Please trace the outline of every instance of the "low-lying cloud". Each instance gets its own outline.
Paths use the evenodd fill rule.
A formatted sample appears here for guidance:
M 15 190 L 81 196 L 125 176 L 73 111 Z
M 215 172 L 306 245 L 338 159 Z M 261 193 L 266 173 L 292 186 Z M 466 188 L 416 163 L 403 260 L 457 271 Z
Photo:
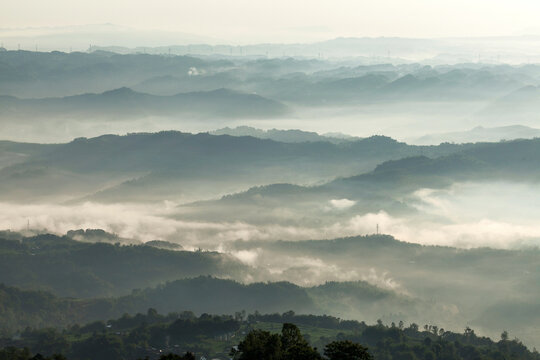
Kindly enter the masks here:
M 330 200 L 330 205 L 337 209 L 347 209 L 355 205 L 356 203 L 357 202 L 352 200 L 346 199 L 334 199 Z
M 458 184 L 446 190 L 421 189 L 406 199 L 419 211 L 413 215 L 393 216 L 384 211 L 362 214 L 354 214 L 354 201 L 346 199 L 335 199 L 330 202 L 335 208 L 344 212 L 332 222 L 322 222 L 318 225 L 302 223 L 302 214 L 298 212 L 296 222 L 261 224 L 249 223 L 243 219 L 226 222 L 213 221 L 209 219 L 185 220 L 178 216 L 176 204 L 169 202 L 148 205 L 140 204 L 105 204 L 89 202 L 75 205 L 0 203 L 0 229 L 23 230 L 29 225 L 31 229 L 62 234 L 74 229 L 99 228 L 123 237 L 143 241 L 162 239 L 180 243 L 184 246 L 218 249 L 220 245 L 231 241 L 327 239 L 376 233 L 378 227 L 380 233 L 389 234 L 400 240 L 424 244 L 457 246 L 467 248 L 484 246 L 507 248 L 540 244 L 540 224 L 536 221 L 540 216 L 540 211 L 536 205 L 540 200 L 540 194 L 534 186 L 510 184 Z M 245 263 L 256 261 L 256 254 L 236 254 Z M 294 214 L 294 209 L 284 207 L 283 211 Z

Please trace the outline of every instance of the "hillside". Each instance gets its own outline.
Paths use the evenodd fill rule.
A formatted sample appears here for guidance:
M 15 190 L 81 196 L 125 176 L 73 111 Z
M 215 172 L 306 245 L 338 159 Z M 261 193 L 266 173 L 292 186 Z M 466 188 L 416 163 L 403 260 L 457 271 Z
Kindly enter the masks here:
M 495 143 L 481 143 L 458 146 L 441 144 L 439 150 L 447 146 L 456 150 L 453 154 L 433 157 L 421 155 L 386 161 L 376 166 L 374 170 L 350 177 L 339 177 L 326 183 L 309 186 L 280 181 L 270 185 L 258 186 L 224 196 L 219 199 L 184 204 L 179 208 L 178 215 L 192 220 L 201 219 L 209 221 L 236 221 L 240 219 L 251 224 L 292 226 L 300 228 L 320 228 L 326 231 L 337 223 L 342 223 L 344 218 L 383 212 L 392 216 L 406 217 L 414 217 L 422 214 L 422 205 L 426 206 L 417 191 L 451 190 L 453 186 L 464 184 L 473 185 L 481 189 L 487 186 L 510 186 L 507 184 L 518 184 L 523 187 L 525 192 L 534 190 L 540 179 L 539 165 L 540 139 L 510 141 Z M 286 212 L 299 215 L 295 217 L 282 215 Z M 433 213 L 426 216 L 433 217 Z
M 161 96 L 139 93 L 125 87 L 97 94 L 89 94 L 77 95 L 59 98 L 23 99 L 6 96 L 0 97 L 0 119 L 19 119 L 26 121 L 69 119 L 75 120 L 80 119 L 87 122 L 95 121 L 95 119 L 123 120 L 150 117 L 172 117 L 185 116 L 195 118 L 264 118 L 280 116 L 286 114 L 286 107 L 278 102 L 253 94 L 246 94 L 225 89 L 220 89 L 204 92 L 194 92 L 184 93 L 168 96 Z
M 343 177 L 316 187 L 291 187 L 292 192 L 287 191 L 287 195 L 298 194 L 329 194 L 333 196 L 355 197 L 363 195 L 367 192 L 383 192 L 387 194 L 397 193 L 401 194 L 424 187 L 435 188 L 447 186 L 459 181 L 480 181 L 484 179 L 518 181 L 535 183 L 539 178 L 538 168 L 540 160 L 536 155 L 540 152 L 540 139 L 521 140 L 517 140 L 492 143 L 481 143 L 464 145 L 463 147 L 441 144 L 441 147 L 450 146 L 456 150 L 453 154 L 436 157 L 430 157 L 423 155 L 409 157 L 405 156 L 397 160 L 388 160 L 377 165 L 373 171 L 350 177 Z M 280 197 L 281 190 L 286 188 L 285 184 L 250 189 L 245 192 L 224 197 L 224 202 L 260 194 L 270 198 L 274 194 Z
M 502 327 L 520 334 L 519 338 L 532 340 L 538 336 L 537 324 L 540 320 L 535 303 L 540 293 L 540 287 L 530 284 L 539 284 L 540 249 L 530 248 L 519 250 L 502 250 L 486 248 L 461 249 L 443 246 L 428 246 L 403 242 L 386 235 L 369 235 L 327 240 L 266 242 L 262 241 L 236 242 L 229 247 L 230 251 L 256 252 L 258 261 L 265 263 L 267 268 L 282 268 L 284 263 L 295 260 L 297 264 L 284 271 L 286 278 L 299 282 L 307 278 L 315 278 L 322 272 L 327 271 L 330 276 L 355 274 L 381 287 L 412 295 L 418 299 L 428 299 L 438 306 L 431 310 L 427 305 L 415 318 L 426 317 L 424 321 L 434 318 L 445 319 L 446 326 L 459 326 L 459 322 L 467 322 L 473 326 L 481 326 L 484 331 Z M 352 288 L 347 288 L 348 295 L 342 294 L 339 289 L 341 283 L 329 292 L 340 295 L 328 299 L 334 315 L 341 316 L 354 313 L 359 309 L 348 305 L 348 296 L 357 299 L 361 295 L 353 295 Z M 403 313 L 403 320 L 412 319 Z M 502 293 L 497 289 L 506 289 Z
M 51 319 L 62 325 L 83 319 L 87 321 L 141 312 L 151 307 L 165 313 L 190 309 L 197 313 L 210 312 L 231 314 L 241 310 L 251 311 L 280 312 L 291 309 L 300 313 L 326 314 L 367 320 L 438 322 L 448 328 L 459 328 L 465 323 L 479 327 L 488 335 L 505 328 L 530 343 L 538 334 L 535 324 L 540 320 L 534 304 L 540 293 L 540 288 L 529 285 L 540 283 L 538 276 L 538 249 L 518 250 L 501 250 L 482 248 L 466 250 L 449 247 L 425 246 L 398 241 L 390 236 L 377 235 L 326 240 L 300 241 L 240 241 L 221 245 L 223 253 L 175 251 L 140 245 L 121 246 L 102 243 L 80 243 L 64 237 L 44 236 L 25 238 L 13 234 L 1 242 L 1 283 L 26 289 L 44 289 L 62 297 L 87 298 L 83 300 L 60 299 L 44 293 L 29 294 L 44 305 L 34 307 L 19 300 L 18 290 L 4 287 L 6 294 L 2 307 L 16 325 L 19 311 L 28 311 L 27 315 L 20 317 L 22 322 L 43 324 L 47 313 L 39 313 L 41 308 L 51 309 Z M 240 254 L 254 254 L 256 261 L 248 264 L 238 261 Z M 501 287 L 514 294 L 513 299 L 498 291 Z M 207 274 L 223 278 L 202 276 Z M 500 312 L 500 308 L 513 310 Z
M 104 51 L 96 51 L 91 53 L 81 52 L 66 53 L 57 51 L 49 52 L 13 51 L 0 52 L 0 73 L 2 77 L 0 89 L 2 94 L 25 98 L 61 97 L 90 92 L 95 93 L 100 93 L 117 88 L 125 87 L 154 76 L 163 76 L 170 73 L 174 73 L 187 78 L 190 68 L 206 69 L 227 67 L 233 64 L 226 61 L 207 61 L 189 56 L 162 57 L 143 54 L 122 55 Z
M 320 135 L 315 132 L 302 131 L 297 129 L 283 130 L 275 129 L 263 130 L 247 126 L 238 126 L 240 127 L 230 128 L 228 127 L 215 130 L 209 133 L 213 135 L 248 136 L 264 139 L 268 139 L 280 142 L 289 143 L 314 142 L 328 142 L 338 144 L 350 141 L 360 140 L 360 138 L 338 134 L 324 134 Z
M 163 313 L 177 313 L 188 310 L 201 314 L 206 313 L 233 314 L 240 311 L 274 313 L 280 313 L 291 309 L 299 313 L 336 314 L 333 306 L 343 306 L 348 303 L 357 307 L 357 314 L 362 313 L 369 314 L 379 310 L 381 316 L 391 307 L 407 312 L 418 306 L 417 300 L 378 288 L 365 282 L 329 283 L 314 287 L 302 287 L 286 282 L 275 282 L 242 284 L 232 280 L 227 280 L 210 277 L 198 277 L 178 280 L 165 283 L 154 288 L 136 289 L 129 295 L 113 298 L 78 299 L 72 298 L 59 298 L 47 292 L 24 290 L 0 284 L 0 314 L 5 320 L 0 328 L 0 333 L 9 336 L 29 326 L 34 328 L 61 327 L 118 317 L 124 314 L 134 314 L 144 312 L 149 308 L 154 308 Z M 343 297 L 341 300 L 334 297 L 338 288 Z M 216 295 L 220 298 L 219 302 L 215 301 Z M 383 302 L 387 308 L 383 309 Z
M 386 137 L 378 136 L 336 144 L 325 142 L 286 143 L 246 136 L 216 136 L 205 133 L 193 134 L 170 131 L 168 132 L 130 134 L 125 136 L 105 135 L 94 138 L 80 138 L 68 143 L 43 146 L 32 144 L 6 143 L 3 155 L 15 165 L 0 168 L 0 198 L 34 200 L 43 198 L 71 200 L 83 198 L 101 201 L 141 201 L 171 199 L 184 199 L 189 201 L 219 196 L 257 185 L 280 182 L 311 183 L 332 179 L 338 176 L 350 176 L 370 170 L 383 161 L 422 154 L 434 156 L 452 153 L 474 145 L 457 146 L 448 144 L 425 147 L 411 146 Z M 41 148 L 39 154 L 33 148 Z
M 498 142 L 502 140 L 528 139 L 538 137 L 540 137 L 540 129 L 533 128 L 521 125 L 508 125 L 510 126 L 490 127 L 486 127 L 478 126 L 470 130 L 444 133 L 437 133 L 425 135 L 415 139 L 411 139 L 411 143 L 421 145 L 439 144 L 444 142 L 459 143 L 486 142 Z
M 18 340 L 2 339 L 0 343 L 18 346 L 0 348 L 0 356 L 11 359 L 29 360 L 32 353 L 40 353 L 40 358 L 54 354 L 64 354 L 68 359 L 113 360 L 120 357 L 125 358 L 179 359 L 201 357 L 220 359 L 229 357 L 231 352 L 239 353 L 271 354 L 278 360 L 290 359 L 291 348 L 304 350 L 302 359 L 322 359 L 321 354 L 329 355 L 330 348 L 342 356 L 335 359 L 343 359 L 349 352 L 345 349 L 361 349 L 364 359 L 378 359 L 390 356 L 394 359 L 420 358 L 458 360 L 477 358 L 497 359 L 509 357 L 519 360 L 537 360 L 539 356 L 536 350 L 530 350 L 517 339 L 510 340 L 508 332 L 502 332 L 500 340 L 493 340 L 467 326 L 464 331 L 449 331 L 432 324 L 421 326 L 415 323 L 407 324 L 403 322 L 387 324 L 381 321 L 373 325 L 351 320 L 345 320 L 331 316 L 299 315 L 291 311 L 269 314 L 238 312 L 233 316 L 204 314 L 197 316 L 189 311 L 162 315 L 152 309 L 134 316 L 126 314 L 119 318 L 65 329 L 62 333 L 53 329 L 39 330 L 27 329 Z M 193 353 L 182 357 L 187 352 Z M 305 356 L 306 351 L 311 357 Z
M 152 246 L 136 245 L 122 246 L 103 243 L 95 243 L 79 242 L 66 237 L 60 237 L 52 235 L 38 235 L 38 236 L 16 240 L 0 240 L 0 283 L 27 289 L 40 289 L 50 291 L 59 296 L 66 296 L 86 298 L 124 295 L 136 288 L 143 288 L 156 285 L 165 281 L 201 275 L 214 275 L 235 277 L 240 279 L 248 274 L 246 267 L 230 256 L 213 252 L 169 251 Z

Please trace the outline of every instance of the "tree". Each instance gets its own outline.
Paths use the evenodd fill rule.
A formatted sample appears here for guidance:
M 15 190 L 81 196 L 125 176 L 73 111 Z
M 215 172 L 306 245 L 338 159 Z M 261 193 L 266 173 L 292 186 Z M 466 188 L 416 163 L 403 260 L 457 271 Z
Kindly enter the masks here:
M 281 342 L 284 349 L 287 349 L 293 346 L 298 345 L 302 345 L 306 342 L 303 337 L 298 327 L 291 323 L 284 323 L 282 327 L 281 338 Z
M 316 349 L 312 348 L 302 335 L 299 329 L 296 325 L 289 323 L 285 323 L 282 327 L 282 331 L 280 335 L 276 334 L 272 334 L 266 331 L 258 330 L 251 331 L 239 345 L 231 351 L 231 356 L 240 360 L 320 360 L 321 356 Z
M 272 334 L 268 331 L 256 330 L 249 332 L 243 341 L 237 346 L 240 353 L 239 360 L 276 360 L 281 359 L 282 353 L 282 349 L 280 336 L 276 334 Z
M 343 341 L 335 341 L 330 343 L 326 345 L 324 351 L 324 355 L 330 360 L 371 360 L 372 356 L 369 354 L 368 349 L 360 345 L 361 344 L 354 343 L 348 340 Z
M 464 331 L 464 335 L 468 338 L 472 338 L 475 337 L 475 333 L 473 329 L 472 329 L 468 326 L 467 326 Z
M 296 325 L 289 323 L 284 323 L 282 327 L 281 340 L 283 354 L 283 358 L 289 360 L 314 360 L 322 358 L 319 353 L 309 345 L 302 335 L 299 329 Z
M 148 322 L 152 323 L 153 322 L 159 318 L 160 316 L 157 311 L 157 310 L 153 308 L 148 308 L 146 317 L 147 315 Z
M 242 312 L 237 311 L 236 313 L 235 311 L 234 319 L 237 321 L 242 322 L 244 320 L 245 316 L 245 310 L 240 311 Z
M 509 335 L 507 331 L 505 329 L 501 334 L 501 340 L 503 341 L 507 341 L 509 339 Z

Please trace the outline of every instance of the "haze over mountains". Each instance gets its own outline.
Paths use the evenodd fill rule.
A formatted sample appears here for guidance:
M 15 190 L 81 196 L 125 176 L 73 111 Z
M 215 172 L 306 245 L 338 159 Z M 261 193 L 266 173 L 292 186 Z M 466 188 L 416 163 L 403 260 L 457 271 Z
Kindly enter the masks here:
M 429 61 L 436 64 L 452 64 L 458 62 L 472 62 L 480 60 L 493 63 L 516 63 L 535 62 L 540 55 L 536 50 L 540 38 L 529 33 L 520 36 L 450 37 L 443 38 L 377 37 L 344 37 L 308 43 L 291 42 L 277 43 L 250 43 L 238 45 L 236 41 L 232 42 L 214 37 L 204 36 L 178 31 L 146 30 L 106 23 L 74 26 L 17 28 L 0 28 L 0 37 L 5 47 L 11 50 L 16 49 L 34 50 L 36 46 L 43 51 L 61 50 L 60 51 L 100 49 L 122 53 L 172 54 L 176 55 L 197 54 L 208 56 L 259 56 L 280 57 L 284 56 L 337 58 L 362 57 L 371 62 L 381 62 L 387 59 L 406 61 Z
M 265 129 L 302 129 L 320 133 L 339 132 L 361 137 L 382 134 L 402 140 L 416 138 L 432 133 L 442 133 L 468 130 L 474 125 L 488 128 L 515 125 L 535 127 L 538 112 L 535 92 L 539 83 L 540 69 L 535 65 L 519 65 L 468 63 L 449 65 L 427 65 L 423 63 L 390 63 L 368 64 L 359 59 L 251 58 L 133 54 L 122 55 L 104 51 L 64 53 L 54 52 L 5 51 L 0 53 L 1 74 L 0 91 L 0 117 L 6 139 L 49 142 L 68 141 L 76 137 L 101 135 L 105 132 L 118 133 L 172 129 L 195 132 L 245 125 Z
M 463 322 L 494 336 L 502 326 L 532 343 L 536 342 L 538 314 L 535 300 L 540 290 L 536 285 L 538 273 L 531 271 L 538 266 L 538 249 L 528 251 L 480 249 L 458 250 L 454 248 L 426 246 L 400 242 L 388 236 L 377 235 L 330 240 L 293 242 L 239 241 L 229 245 L 232 256 L 222 253 L 161 250 L 147 245 L 123 246 L 101 243 L 81 243 L 65 237 L 46 235 L 24 238 L 15 233 L 3 233 L 0 242 L 3 269 L 1 281 L 7 285 L 1 288 L 4 313 L 14 319 L 6 323 L 16 327 L 25 325 L 40 326 L 41 313 L 35 310 L 22 314 L 13 297 L 27 297 L 47 304 L 50 321 L 63 325 L 120 316 L 125 313 L 143 312 L 150 306 L 164 313 L 189 308 L 196 312 L 230 313 L 237 310 L 274 312 L 286 308 L 299 313 L 325 314 L 363 318 L 370 322 L 380 319 L 387 321 L 437 321 L 451 328 L 459 328 Z M 249 286 L 234 281 L 196 275 L 218 271 L 221 277 L 251 278 Z M 512 300 L 493 289 L 493 277 L 497 277 L 496 287 L 510 289 L 520 296 Z M 258 261 L 246 264 L 240 255 L 253 250 L 258 251 Z M 12 286 L 28 289 L 44 289 L 53 293 L 21 292 Z M 14 264 L 19 264 L 28 269 L 23 273 L 13 272 Z M 451 282 L 466 275 L 475 282 Z M 309 278 L 314 284 L 295 285 L 283 279 L 299 283 Z M 223 301 L 215 302 L 213 296 L 216 292 L 222 295 Z M 142 260 L 146 263 L 145 268 L 133 267 Z M 85 298 L 80 301 L 61 297 L 67 296 Z M 155 287 L 166 279 L 176 279 L 163 285 Z M 270 283 L 256 282 L 269 279 L 275 281 Z M 23 301 L 21 308 L 30 308 Z M 297 259 L 291 267 L 290 258 Z M 4 326 L 1 331 L 5 332 L 10 330 Z
M 79 52 L 0 51 L 0 225 L 0 281 L 0 315 L 8 321 L 0 325 L 0 334 L 13 341 L 25 327 L 67 326 L 147 311 L 213 313 L 292 311 L 369 321 L 436 324 L 461 332 L 467 325 L 492 338 L 507 330 L 530 346 L 539 346 L 540 217 L 540 65 L 524 63 L 523 58 L 535 59 L 537 37 L 455 39 L 345 38 L 310 44 L 230 46 L 187 36 L 185 43 L 169 47 L 166 42 L 142 49 L 125 37 Z M 94 29 L 79 28 L 70 35 L 51 31 L 39 39 L 53 44 L 58 40 L 95 38 Z M 478 44 L 485 44 L 485 58 L 470 57 Z M 28 35 L 11 33 L 10 42 Z M 111 26 L 98 28 L 106 38 Z
M 520 125 L 511 125 L 502 127 L 486 128 L 479 126 L 467 131 L 445 133 L 431 134 L 425 135 L 416 139 L 411 140 L 413 143 L 425 145 L 430 144 L 437 144 L 445 142 L 457 143 L 488 142 L 496 142 L 504 140 L 536 138 L 540 136 L 540 130 Z
M 70 200 L 82 199 L 99 191 L 98 197 L 107 202 L 107 191 L 123 188 L 127 190 L 132 189 L 136 200 L 162 200 L 165 195 L 167 200 L 177 201 L 182 199 L 182 193 L 191 193 L 191 201 L 201 196 L 197 191 L 209 192 L 210 196 L 225 195 L 233 182 L 238 190 L 257 184 L 270 184 L 274 182 L 315 183 L 338 176 L 349 176 L 370 170 L 382 161 L 421 154 L 436 156 L 454 152 L 472 145 L 410 146 L 385 137 L 375 137 L 336 144 L 326 141 L 286 143 L 244 136 L 217 136 L 204 133 L 194 134 L 174 132 L 132 134 L 124 136 L 106 135 L 91 139 L 79 138 L 69 143 L 44 145 L 7 142 L 2 143 L 2 154 L 5 162 L 14 164 L 0 170 L 2 181 L 4 200 L 19 198 L 26 193 L 27 199 L 52 198 L 71 196 Z M 162 190 L 163 186 L 177 186 L 177 190 L 173 188 L 153 199 L 152 192 Z M 128 202 L 132 197 L 125 193 L 120 197 Z M 205 182 L 213 185 L 209 188 L 199 189 Z
M 286 108 L 281 104 L 253 94 L 244 94 L 224 89 L 220 89 L 207 92 L 199 92 L 178 94 L 170 96 L 159 96 L 139 93 L 127 88 L 120 88 L 99 94 L 87 94 L 58 98 L 32 99 L 20 99 L 12 97 L 6 97 L 0 98 L 3 110 L 0 114 L 0 118 L 7 119 L 57 119 L 61 118 L 78 119 L 107 119 L 112 121 L 136 118 L 157 116 L 168 117 L 186 115 L 195 118 L 213 117 L 218 118 L 275 117 L 286 113 Z

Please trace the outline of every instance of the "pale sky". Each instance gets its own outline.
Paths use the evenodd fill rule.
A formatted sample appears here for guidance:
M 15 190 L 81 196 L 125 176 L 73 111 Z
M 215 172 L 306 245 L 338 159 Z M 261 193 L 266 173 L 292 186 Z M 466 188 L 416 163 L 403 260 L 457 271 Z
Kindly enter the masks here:
M 51 27 L 74 25 L 110 23 L 132 28 L 162 30 L 189 33 L 237 43 L 313 41 L 345 36 L 453 37 L 540 34 L 540 1 L 535 0 L 318 0 L 95 0 L 6 0 L 0 2 L 0 28 Z

